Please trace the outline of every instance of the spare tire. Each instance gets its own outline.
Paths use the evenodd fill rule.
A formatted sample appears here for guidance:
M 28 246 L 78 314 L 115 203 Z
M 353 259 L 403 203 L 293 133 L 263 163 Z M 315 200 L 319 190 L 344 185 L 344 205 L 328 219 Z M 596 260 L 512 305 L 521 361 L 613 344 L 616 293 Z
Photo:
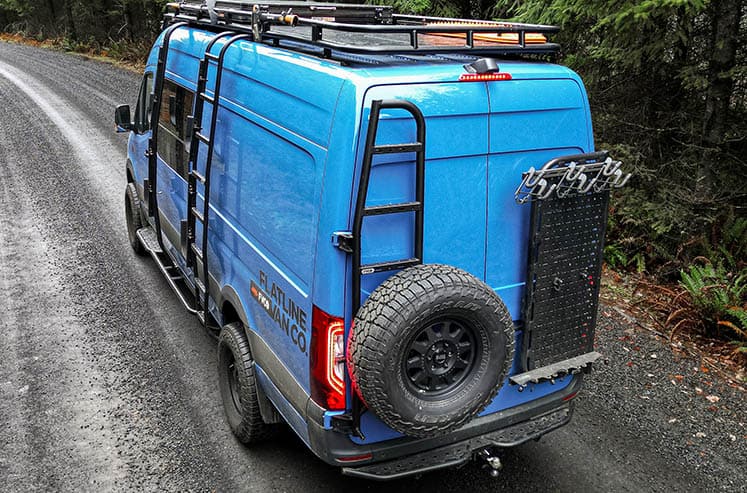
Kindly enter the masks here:
M 348 346 L 348 365 L 354 387 L 367 407 L 392 429 L 409 436 L 420 437 L 436 436 L 461 427 L 485 408 L 492 400 L 507 377 L 514 353 L 514 329 L 512 319 L 504 303 L 492 289 L 474 276 L 455 267 L 433 264 L 417 266 L 404 270 L 385 281 L 371 295 L 356 315 Z

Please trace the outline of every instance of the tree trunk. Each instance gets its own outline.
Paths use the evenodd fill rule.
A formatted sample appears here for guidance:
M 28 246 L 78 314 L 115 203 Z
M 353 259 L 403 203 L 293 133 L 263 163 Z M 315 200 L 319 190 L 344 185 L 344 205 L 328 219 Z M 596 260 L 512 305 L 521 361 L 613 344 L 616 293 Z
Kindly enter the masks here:
M 74 40 L 77 39 L 77 35 L 76 31 L 75 20 L 72 6 L 73 0 L 65 0 L 64 4 L 65 12 L 65 25 L 66 33 L 69 38 Z
M 716 155 L 727 134 L 727 123 L 734 83 L 731 71 L 736 65 L 736 56 L 742 7 L 742 0 L 715 0 L 712 4 L 712 43 L 708 71 L 709 85 L 707 91 L 705 112 L 702 131 L 702 145 L 706 149 L 697 174 L 696 193 L 699 200 L 705 202 L 714 196 L 714 168 L 717 164 Z

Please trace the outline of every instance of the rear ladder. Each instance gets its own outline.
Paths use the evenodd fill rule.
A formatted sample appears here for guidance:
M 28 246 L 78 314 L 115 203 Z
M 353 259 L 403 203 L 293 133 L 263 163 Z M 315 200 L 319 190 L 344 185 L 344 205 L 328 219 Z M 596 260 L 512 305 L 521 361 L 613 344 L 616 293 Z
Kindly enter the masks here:
M 355 210 L 352 233 L 336 233 L 336 240 L 340 249 L 352 254 L 352 318 L 356 316 L 361 306 L 361 281 L 363 276 L 388 271 L 404 269 L 423 263 L 423 243 L 426 128 L 424 116 L 418 107 L 411 102 L 402 100 L 376 100 L 372 102 Z M 413 255 L 409 258 L 376 263 L 362 264 L 362 236 L 363 222 L 366 217 L 406 213 L 415 214 L 414 228 Z M 376 154 L 415 153 L 415 199 L 411 202 L 372 206 L 366 205 L 373 159 Z M 396 144 L 376 145 L 381 109 L 398 109 L 406 111 L 412 116 L 416 124 L 416 142 Z M 360 429 L 360 419 L 365 407 L 357 395 L 353 394 L 352 414 L 333 417 L 333 426 L 342 431 L 353 433 L 363 439 L 363 435 Z
M 192 118 L 193 129 L 191 134 L 188 183 L 187 220 L 187 239 L 186 243 L 187 265 L 193 272 L 194 293 L 196 314 L 203 325 L 208 325 L 209 303 L 208 230 L 209 226 L 210 194 L 210 180 L 219 107 L 219 103 L 225 55 L 229 47 L 236 42 L 245 39 L 250 39 L 251 35 L 243 34 L 237 35 L 232 32 L 225 32 L 215 36 L 206 47 L 205 54 L 200 63 L 195 108 Z M 216 63 L 216 76 L 212 98 L 207 93 L 207 87 L 209 70 L 211 63 Z M 209 130 L 206 136 L 202 124 L 205 102 L 212 105 Z M 198 162 L 200 143 L 206 146 L 205 168 L 202 173 L 198 168 Z M 211 50 L 219 40 L 231 36 L 222 47 L 218 55 L 212 54 Z M 198 186 L 203 190 L 203 210 L 197 208 Z M 202 224 L 202 241 L 199 247 L 196 242 L 198 222 Z
M 408 101 L 398 100 L 374 100 L 372 104 L 362 166 L 353 225 L 351 250 L 353 267 L 352 276 L 352 286 L 353 290 L 352 313 L 354 318 L 361 306 L 360 296 L 362 276 L 387 271 L 398 270 L 421 264 L 423 259 L 424 186 L 425 162 L 425 120 L 422 113 L 416 105 Z M 415 215 L 413 250 L 413 256 L 409 258 L 369 264 L 362 264 L 361 255 L 362 231 L 364 219 L 371 216 L 398 214 L 412 211 Z M 411 202 L 373 206 L 366 206 L 371 170 L 374 156 L 382 154 L 411 153 L 416 153 L 415 165 L 416 169 L 415 180 L 415 200 Z M 398 144 L 376 145 L 380 113 L 384 109 L 401 109 L 411 114 L 416 123 L 416 142 Z

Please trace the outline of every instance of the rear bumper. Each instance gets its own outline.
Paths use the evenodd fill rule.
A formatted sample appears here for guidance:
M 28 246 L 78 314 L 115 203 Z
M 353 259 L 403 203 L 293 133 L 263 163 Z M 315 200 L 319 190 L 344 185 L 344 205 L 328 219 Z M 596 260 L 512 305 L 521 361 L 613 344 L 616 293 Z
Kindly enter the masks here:
M 582 377 L 578 375 L 569 386 L 560 391 L 528 403 L 475 419 L 460 429 L 446 435 L 429 438 L 402 438 L 366 445 L 354 444 L 347 435 L 323 428 L 322 423 L 323 412 L 321 408 L 309 410 L 309 437 L 312 450 L 327 463 L 343 467 L 343 474 L 379 480 L 390 480 L 461 464 L 471 459 L 475 451 L 490 447 L 511 447 L 541 436 L 567 423 L 571 418 L 573 408 L 569 398 L 581 388 Z M 362 456 L 371 453 L 371 458 L 365 461 L 356 462 L 354 466 L 344 459 Z

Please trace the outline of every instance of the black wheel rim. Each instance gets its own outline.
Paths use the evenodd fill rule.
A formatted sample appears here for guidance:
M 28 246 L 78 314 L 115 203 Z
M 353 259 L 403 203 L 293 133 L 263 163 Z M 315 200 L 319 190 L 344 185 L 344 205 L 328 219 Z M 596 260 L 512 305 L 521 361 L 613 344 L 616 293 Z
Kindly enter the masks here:
M 226 370 L 227 374 L 228 386 L 231 399 L 236 410 L 240 412 L 242 405 L 239 388 L 240 385 L 239 380 L 238 369 L 234 359 L 231 361 Z
M 421 397 L 440 397 L 457 389 L 469 376 L 473 371 L 481 349 L 475 334 L 475 327 L 455 318 L 441 318 L 427 323 L 417 331 L 405 350 L 403 362 L 405 381 L 410 390 Z

